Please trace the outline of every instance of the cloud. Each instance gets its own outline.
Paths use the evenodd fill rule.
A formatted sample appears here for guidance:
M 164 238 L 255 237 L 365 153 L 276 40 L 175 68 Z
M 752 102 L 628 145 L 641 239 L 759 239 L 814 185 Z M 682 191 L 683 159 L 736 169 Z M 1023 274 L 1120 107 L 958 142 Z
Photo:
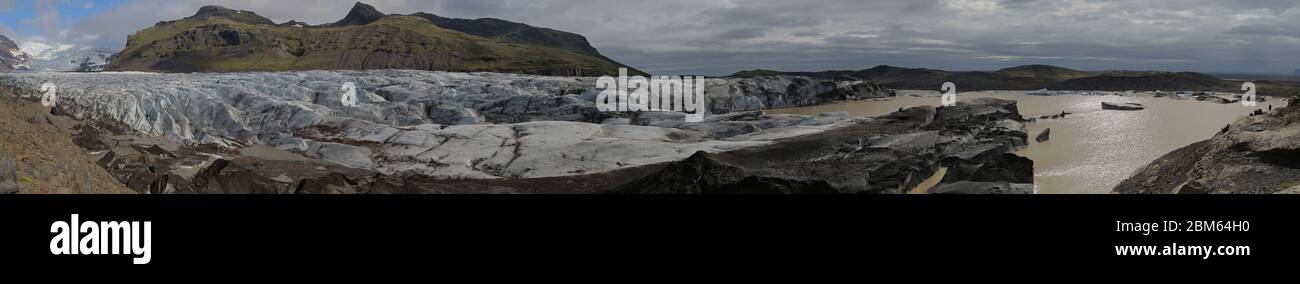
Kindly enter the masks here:
M 2 23 L 0 23 L 0 36 L 3 36 L 12 39 L 17 38 L 15 33 L 12 29 L 12 28 Z
M 1275 24 L 1252 24 L 1235 27 L 1229 31 L 1231 34 L 1253 36 L 1259 36 L 1272 37 L 1270 36 L 1286 37 L 1296 39 L 1300 39 L 1300 25 L 1289 23 L 1279 23 Z
M 727 74 L 740 69 L 762 68 L 796 70 L 859 69 L 881 64 L 969 70 L 1002 68 L 1013 64 L 1045 63 L 1083 69 L 1150 69 L 1230 72 L 1245 71 L 1291 70 L 1300 67 L 1300 58 L 1288 54 L 1300 47 L 1300 27 L 1292 23 L 1300 17 L 1300 1 L 1286 0 L 1235 1 L 1231 0 L 836 0 L 803 1 L 771 0 L 404 0 L 368 0 L 385 13 L 407 14 L 421 11 L 461 18 L 494 17 L 583 34 L 607 56 L 654 73 Z M 59 14 L 39 14 L 23 24 L 64 26 L 42 29 L 49 38 L 68 28 L 65 40 L 120 49 L 129 34 L 158 22 L 192 15 L 200 6 L 211 4 L 253 11 L 277 21 L 296 20 L 322 24 L 342 18 L 356 0 L 137 0 L 122 4 L 72 24 L 48 19 Z

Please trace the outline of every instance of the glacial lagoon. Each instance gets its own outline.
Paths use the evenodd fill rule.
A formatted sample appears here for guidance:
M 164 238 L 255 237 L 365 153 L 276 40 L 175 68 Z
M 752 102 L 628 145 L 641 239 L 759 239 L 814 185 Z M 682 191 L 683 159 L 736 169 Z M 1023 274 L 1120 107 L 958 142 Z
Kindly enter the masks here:
M 1100 95 L 1066 94 L 1047 96 L 1026 95 L 1027 92 L 1004 91 L 960 93 L 959 100 L 987 97 L 1016 100 L 1023 116 L 1032 117 L 1072 113 L 1064 118 L 1040 120 L 1026 124 L 1030 137 L 1030 145 L 1018 153 L 1035 161 L 1036 192 L 1047 194 L 1109 194 L 1113 187 L 1152 161 L 1174 150 L 1212 137 L 1227 125 L 1257 109 L 1285 106 L 1286 102 L 1277 100 L 1261 103 L 1255 108 L 1248 108 L 1238 104 L 1221 104 L 1192 100 L 1178 100 L 1166 97 L 1156 97 L 1149 93 L 1133 95 Z M 899 97 L 883 100 L 849 102 L 809 107 L 770 110 L 769 113 L 810 114 L 845 111 L 854 117 L 877 116 L 890 113 L 904 107 L 926 105 L 939 106 L 941 102 L 938 92 L 920 91 L 901 91 Z M 1147 109 L 1139 111 L 1124 111 L 1102 110 L 1101 102 L 1140 103 Z M 1051 139 L 1041 144 L 1032 140 L 1047 128 L 1051 129 Z

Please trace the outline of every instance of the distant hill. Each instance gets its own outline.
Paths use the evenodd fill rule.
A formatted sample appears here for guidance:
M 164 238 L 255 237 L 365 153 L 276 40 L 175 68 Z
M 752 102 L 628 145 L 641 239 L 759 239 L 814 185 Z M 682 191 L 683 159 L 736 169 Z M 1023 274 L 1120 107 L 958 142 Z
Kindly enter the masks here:
M 1091 76 L 1091 73 L 1066 68 L 1048 65 L 1026 65 L 1008 68 L 996 71 L 996 73 L 1009 77 L 1018 78 L 1031 78 L 1044 79 L 1056 81 L 1061 81 Z
M 579 35 L 497 20 L 488 25 L 475 25 L 477 20 L 442 19 L 443 24 L 435 23 L 433 14 L 387 15 L 364 3 L 357 3 L 344 19 L 330 24 L 313 26 L 294 21 L 278 24 L 253 12 L 210 6 L 203 7 L 193 16 L 174 21 L 165 21 L 131 35 L 125 48 L 107 70 L 126 71 L 198 72 L 278 71 L 333 69 L 406 69 L 475 72 L 479 71 L 544 75 L 589 76 L 617 74 L 618 68 L 626 66 L 601 55 Z M 632 68 L 633 74 L 645 74 Z
M 1222 79 L 1212 76 L 1198 73 L 1186 72 L 1175 73 L 1167 72 L 1144 72 L 1120 71 L 1118 72 L 1106 72 L 1091 76 L 1062 81 L 1054 85 L 1054 89 L 1071 90 L 1126 91 L 1128 90 L 1147 91 L 1163 90 L 1168 91 L 1230 91 L 1231 87 Z
M 1197 91 L 1240 92 L 1242 81 L 1228 80 L 1205 74 L 1188 72 L 1122 71 L 1089 72 L 1048 65 L 1029 65 L 1013 67 L 990 72 L 980 71 L 949 71 L 932 69 L 908 68 L 884 65 L 857 71 L 792 72 L 768 70 L 741 71 L 731 76 L 736 77 L 747 77 L 771 75 L 787 75 L 834 79 L 868 80 L 893 89 L 937 89 L 945 82 L 954 82 L 962 91 L 996 90 L 1038 90 L 1042 89 L 1061 90 L 1132 91 Z M 1256 81 L 1261 95 L 1278 96 L 1300 96 L 1300 83 L 1280 81 Z
M 908 68 L 884 65 L 857 71 L 792 72 L 785 72 L 769 70 L 758 70 L 737 72 L 733 77 L 748 77 L 762 75 L 784 75 L 805 76 L 828 79 L 842 79 L 869 80 L 896 89 L 936 89 L 945 82 L 954 82 L 964 90 L 1035 90 L 1047 87 L 1066 78 L 1074 78 L 1088 73 L 1054 66 L 1038 65 L 1015 67 L 992 72 L 958 72 L 932 69 Z

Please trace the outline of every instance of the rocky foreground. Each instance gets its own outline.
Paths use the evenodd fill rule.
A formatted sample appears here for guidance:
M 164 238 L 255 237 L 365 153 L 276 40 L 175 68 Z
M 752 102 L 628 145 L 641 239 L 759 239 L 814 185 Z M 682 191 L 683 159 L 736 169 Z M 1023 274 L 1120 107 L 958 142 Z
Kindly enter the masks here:
M 1234 122 L 1213 138 L 1177 150 L 1155 161 L 1120 184 L 1113 190 L 1117 193 L 1144 194 L 1247 194 L 1300 193 L 1300 155 L 1300 108 L 1288 107 L 1266 113 L 1262 111 Z
M 0 87 L 0 194 L 13 193 L 63 194 L 82 193 L 132 193 L 102 167 L 96 164 L 96 159 L 73 142 L 72 135 L 81 127 L 81 123 L 67 117 L 50 115 L 48 108 L 42 107 L 39 103 L 20 99 Z
M 717 193 L 741 189 L 772 192 L 904 193 L 946 166 L 948 170 L 936 192 L 1032 192 L 1032 161 L 1009 153 L 1026 144 L 1027 135 L 1013 101 L 982 100 L 949 108 L 915 108 L 879 118 L 851 119 L 842 113 L 810 116 L 762 114 L 761 109 L 814 105 L 838 101 L 888 97 L 894 94 L 869 83 L 786 76 L 709 80 L 708 93 L 711 116 L 701 123 L 683 123 L 680 114 L 664 113 L 627 114 L 598 112 L 594 106 L 594 78 L 549 77 L 485 73 L 458 73 L 386 70 L 382 71 L 318 71 L 275 73 L 184 74 L 109 73 L 93 74 L 0 74 L 0 86 L 11 88 L 18 96 L 33 100 L 43 95 L 39 87 L 47 81 L 57 87 L 57 106 L 51 112 L 91 123 L 75 130 L 74 140 L 129 189 L 153 193 Z M 356 86 L 357 106 L 343 106 L 344 85 Z

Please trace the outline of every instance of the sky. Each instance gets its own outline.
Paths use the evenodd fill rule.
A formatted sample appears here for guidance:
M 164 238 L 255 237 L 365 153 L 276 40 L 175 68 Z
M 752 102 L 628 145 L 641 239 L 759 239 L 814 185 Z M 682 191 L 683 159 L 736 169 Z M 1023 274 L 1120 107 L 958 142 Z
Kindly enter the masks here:
M 606 56 L 652 73 L 720 75 L 757 68 L 793 71 L 856 70 L 882 65 L 962 70 L 991 70 L 1025 64 L 1050 64 L 1084 70 L 1147 70 L 1290 74 L 1300 67 L 1300 1 L 1287 0 L 742 0 L 367 0 L 384 13 L 430 12 L 448 17 L 467 18 L 492 17 L 583 34 Z M 129 34 L 162 21 L 190 16 L 202 5 L 217 5 L 256 12 L 278 22 L 296 20 L 317 24 L 331 22 L 343 17 L 356 0 L 0 0 L 0 33 L 15 40 L 121 49 Z

